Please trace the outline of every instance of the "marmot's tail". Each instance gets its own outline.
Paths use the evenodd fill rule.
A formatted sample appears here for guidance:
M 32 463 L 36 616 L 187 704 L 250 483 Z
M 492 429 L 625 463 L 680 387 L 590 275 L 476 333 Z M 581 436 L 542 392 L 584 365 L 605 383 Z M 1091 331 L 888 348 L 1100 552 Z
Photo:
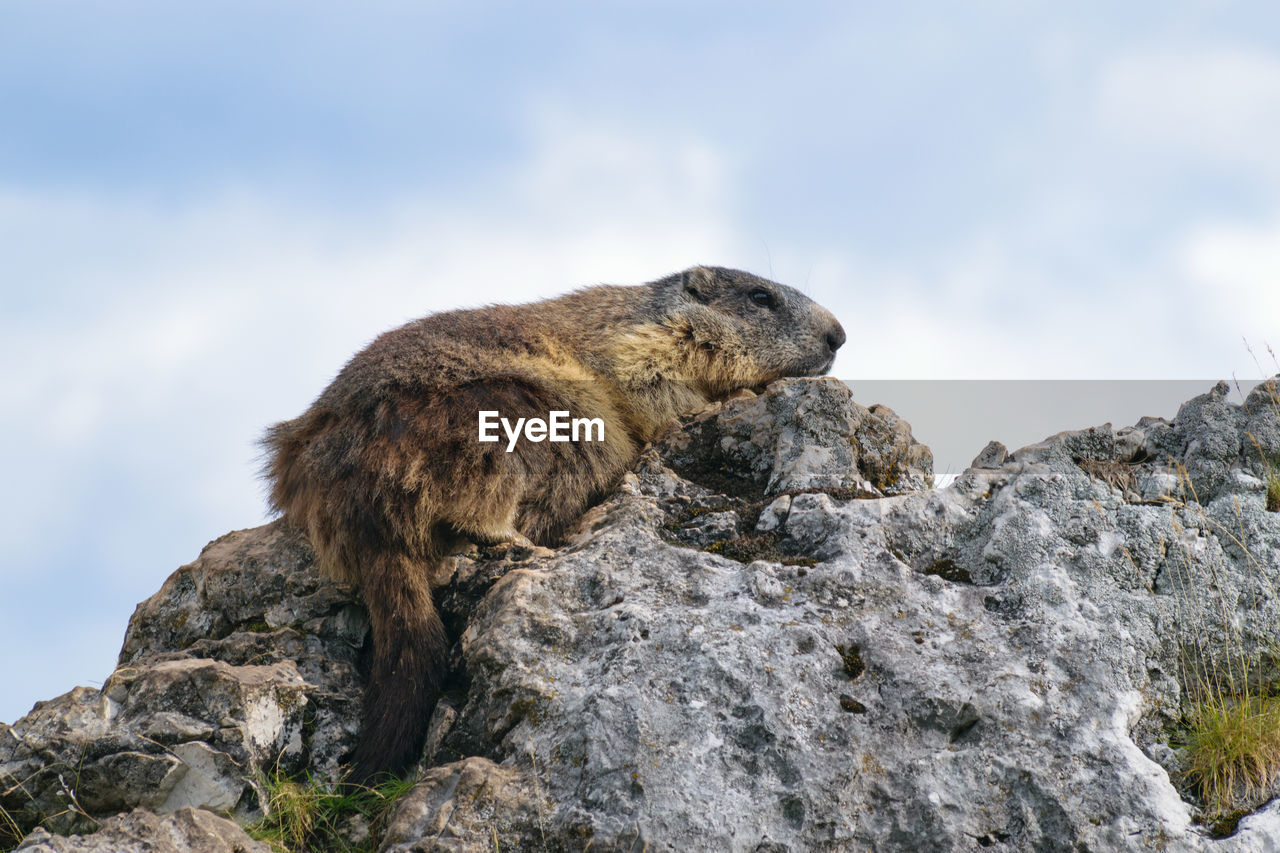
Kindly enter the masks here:
M 400 774 L 419 759 L 429 721 L 447 667 L 449 644 L 445 628 L 436 610 L 429 581 L 431 567 L 400 554 L 383 552 L 365 557 L 361 567 L 363 594 L 371 619 L 374 648 L 374 659 L 365 693 L 361 736 L 355 755 L 352 780 L 360 783 L 379 773 Z

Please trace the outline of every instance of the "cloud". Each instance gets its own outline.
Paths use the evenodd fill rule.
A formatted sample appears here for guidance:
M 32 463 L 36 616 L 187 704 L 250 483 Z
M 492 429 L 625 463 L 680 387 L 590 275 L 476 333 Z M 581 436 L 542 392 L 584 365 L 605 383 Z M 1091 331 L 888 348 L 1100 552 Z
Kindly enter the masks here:
M 451 198 L 407 198 L 372 212 L 315 211 L 235 190 L 165 211 L 111 198 L 0 194 L 0 233 L 12 234 L 13 279 L 42 285 L 21 295 L 29 304 L 6 321 L 0 350 L 9 363 L 23 366 L 0 379 L 0 398 L 14 414 L 2 426 L 8 437 L 52 460 L 81 453 L 86 464 L 112 429 L 156 434 L 148 448 L 194 456 L 182 476 L 198 479 L 204 472 L 199 460 L 211 445 L 225 446 L 229 424 L 245 430 L 300 411 L 349 355 L 381 331 L 416 316 L 463 304 L 534 299 L 596 281 L 639 282 L 693 263 L 737 255 L 727 211 L 725 170 L 711 146 L 694 141 L 640 139 L 577 123 L 570 115 L 543 116 L 527 162 Z M 196 435 L 171 434 L 163 424 L 197 409 L 204 416 Z
M 1274 155 L 1275 140 L 1280 137 L 1280 57 L 1234 45 L 1183 50 L 1162 49 L 1122 55 L 1103 68 L 1100 75 L 1098 109 L 1100 124 L 1123 143 L 1161 160 L 1173 157 L 1204 158 L 1233 171 L 1280 180 L 1280 163 Z
M 39 660 L 44 653 L 23 639 L 78 613 L 111 613 L 93 624 L 112 626 L 86 645 L 73 666 L 51 659 L 22 671 L 67 671 L 66 679 L 100 679 L 109 673 L 126 616 L 175 567 L 195 557 L 204 542 L 230 529 L 258 524 L 265 516 L 254 443 L 268 424 L 300 413 L 350 356 L 378 333 L 414 317 L 458 305 L 535 299 L 594 282 L 636 283 L 700 261 L 743 259 L 729 212 L 730 169 L 712 144 L 678 135 L 644 135 L 587 122 L 566 111 L 544 110 L 534 118 L 526 157 L 448 195 L 400 197 L 377 207 L 325 208 L 232 186 L 210 196 L 156 204 L 122 196 L 0 190 L 0 253 L 6 257 L 6 311 L 0 314 L 0 360 L 14 367 L 0 374 L 0 443 L 10 449 L 0 507 L 6 522 L 0 541 L 0 582 L 14 594 L 0 598 L 0 645 Z M 14 718 L 40 696 L 7 665 L 0 665 L 6 689 L 0 720 Z
M 1231 322 L 1211 309 L 1215 299 L 1212 288 L 1176 273 L 1177 257 L 1166 257 L 1163 246 L 1140 266 L 1125 265 L 1109 271 L 1104 263 L 1081 270 L 1057 266 L 1019 244 L 1017 233 L 978 233 L 948 249 L 931 255 L 879 258 L 864 247 L 832 247 L 806 256 L 813 259 L 804 278 L 846 325 L 851 342 L 841 353 L 834 370 L 845 379 L 970 379 L 1201 378 L 1227 375 L 1247 357 Z M 787 268 L 801 268 L 804 255 L 784 246 L 772 252 Z M 1242 293 L 1257 284 L 1242 284 Z
M 1268 343 L 1275 349 L 1280 344 L 1280 217 L 1268 223 L 1213 222 L 1198 225 L 1185 234 L 1177 260 L 1182 276 L 1199 290 L 1212 295 L 1204 307 L 1211 311 L 1221 326 L 1234 330 L 1237 342 L 1242 338 L 1257 350 Z M 1275 370 L 1274 363 L 1263 363 L 1263 371 Z

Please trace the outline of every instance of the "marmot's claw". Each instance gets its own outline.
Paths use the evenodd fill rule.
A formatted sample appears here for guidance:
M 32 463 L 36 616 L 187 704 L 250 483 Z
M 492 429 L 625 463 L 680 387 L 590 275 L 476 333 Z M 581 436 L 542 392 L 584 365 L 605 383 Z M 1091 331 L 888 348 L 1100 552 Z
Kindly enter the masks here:
M 516 561 L 521 561 L 555 556 L 555 550 L 537 545 L 523 535 L 518 534 L 507 543 L 507 558 Z

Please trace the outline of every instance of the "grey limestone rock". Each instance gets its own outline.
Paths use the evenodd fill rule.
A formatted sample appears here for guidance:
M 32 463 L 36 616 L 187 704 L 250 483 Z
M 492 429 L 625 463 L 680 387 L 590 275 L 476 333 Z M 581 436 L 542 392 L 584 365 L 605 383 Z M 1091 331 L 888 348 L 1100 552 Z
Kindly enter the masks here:
M 702 416 L 695 428 L 716 439 L 674 439 L 642 462 L 635 479 L 589 516 L 579 537 L 558 555 L 504 576 L 480 603 L 461 639 L 471 689 L 446 742 L 457 755 L 481 754 L 540 790 L 538 822 L 555 847 L 589 837 L 593 849 L 862 850 L 1092 849 L 1277 850 L 1278 809 L 1265 805 L 1222 839 L 1196 821 L 1203 805 L 1183 782 L 1180 753 L 1169 741 L 1197 672 L 1229 672 L 1236 654 L 1265 669 L 1280 637 L 1280 515 L 1266 511 L 1244 448 L 1211 437 L 1239 433 L 1242 411 L 1211 396 L 1190 418 L 1117 433 L 1106 426 L 1062 434 L 1012 454 L 990 453 L 950 489 L 868 501 L 803 489 L 778 500 L 777 447 L 748 437 L 739 407 L 779 405 L 748 400 Z M 692 452 L 702 441 L 718 473 L 737 472 L 735 511 L 775 538 L 763 559 L 715 546 L 692 549 L 670 534 L 671 523 L 715 504 L 679 471 L 711 483 Z M 1198 495 L 1209 501 L 1146 500 L 1132 488 L 1212 448 L 1224 472 Z M 1162 458 L 1147 452 L 1147 431 L 1179 436 Z M 528 826 L 527 805 L 507 814 Z M 1237 639 L 1222 639 L 1225 611 Z M 1260 808 L 1275 790 L 1252 798 Z
M 34 832 L 16 849 L 22 853 L 272 853 L 268 845 L 250 838 L 237 823 L 203 810 L 183 808 L 163 816 L 139 810 L 107 818 L 96 832 L 87 835 L 55 836 L 41 829 Z
M 761 395 L 739 397 L 710 408 L 686 421 L 658 445 L 671 470 L 694 482 L 725 493 L 762 488 L 766 496 L 806 490 L 833 490 L 851 492 L 870 497 L 924 489 L 932 482 L 932 456 L 928 448 L 913 439 L 909 426 L 884 405 L 866 408 L 855 403 L 848 388 L 832 378 L 787 380 L 773 384 Z
M 426 770 L 415 788 L 400 801 L 383 839 L 383 853 L 418 853 L 422 851 L 492 851 L 497 838 L 497 850 L 542 850 L 548 847 L 541 815 L 540 792 L 535 780 L 516 768 L 503 766 L 483 758 L 472 757 L 446 765 Z M 553 836 L 556 848 L 565 849 L 566 838 Z
M 657 444 L 557 550 L 490 547 L 461 557 L 437 601 L 456 642 L 453 676 L 433 718 L 420 777 L 386 819 L 382 850 L 848 850 L 1280 850 L 1280 810 L 1267 787 L 1245 796 L 1240 821 L 1212 824 L 1185 771 L 1178 727 L 1197 680 L 1230 673 L 1244 659 L 1261 684 L 1280 681 L 1280 514 L 1266 510 L 1265 478 L 1280 449 L 1280 414 L 1265 393 L 1234 406 L 1221 386 L 1187 403 L 1176 418 L 1066 432 L 1012 453 L 990 446 L 949 489 L 929 491 L 930 455 L 889 410 L 856 406 L 838 382 L 799 379 L 703 412 Z M 80 687 L 0 731 L 0 803 L 26 832 L 40 820 L 60 831 L 98 832 L 63 840 L 36 830 L 23 849 L 98 850 L 127 821 L 159 837 L 215 808 L 249 820 L 263 810 L 258 779 L 268 766 L 335 782 L 356 736 L 366 620 L 359 602 L 316 576 L 307 543 L 278 523 L 218 539 L 134 613 L 118 668 L 100 691 Z
M 974 468 L 998 468 L 1004 463 L 1008 455 L 1007 448 L 1001 443 L 997 441 L 990 441 L 973 461 L 969 467 Z
M 12 727 L 0 726 L 0 806 L 19 827 L 40 823 L 59 832 L 84 831 L 105 815 L 138 808 L 166 814 L 188 806 L 253 817 L 263 810 L 261 781 L 277 769 L 336 774 L 339 762 L 355 742 L 360 689 L 355 662 L 365 629 L 363 610 L 347 594 L 319 580 L 306 543 L 278 523 L 229 534 L 210 544 L 198 560 L 174 573 L 156 595 L 139 606 L 130 623 L 118 667 L 99 690 L 82 687 L 38 705 Z

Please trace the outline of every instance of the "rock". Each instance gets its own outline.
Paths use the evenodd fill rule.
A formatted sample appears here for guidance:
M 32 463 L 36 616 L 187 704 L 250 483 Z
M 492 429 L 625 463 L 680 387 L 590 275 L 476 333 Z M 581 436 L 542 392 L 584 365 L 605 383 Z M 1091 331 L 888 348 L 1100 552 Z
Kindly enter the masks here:
M 680 542 L 693 547 L 703 548 L 719 542 L 738 538 L 739 516 L 733 510 L 701 514 L 677 530 L 676 535 Z
M 261 780 L 279 768 L 289 773 L 308 769 L 335 779 L 340 763 L 353 746 L 358 725 L 360 685 L 355 663 L 365 630 L 363 607 L 315 574 L 306 542 L 277 523 L 253 530 L 229 534 L 210 544 L 196 562 L 175 572 L 156 595 L 139 606 L 129 626 L 118 667 L 99 691 L 83 687 L 38 706 L 12 727 L 0 727 L 0 804 L 23 829 L 41 823 L 60 832 L 86 831 L 95 819 L 137 807 L 165 814 L 186 806 L 233 812 L 247 819 L 262 813 Z
M 1155 421 L 1156 429 L 1147 428 L 1145 454 L 1149 459 L 1162 462 L 1166 467 L 1181 466 L 1185 471 L 1179 497 L 1207 506 L 1227 487 L 1231 470 L 1239 470 L 1265 481 L 1267 473 L 1280 465 L 1280 404 L 1276 395 L 1276 380 L 1272 379 L 1258 385 L 1240 407 L 1229 402 L 1230 385 L 1220 381 L 1210 391 L 1183 404 L 1173 422 Z
M 178 659 L 117 670 L 100 691 L 82 688 L 41 704 L 8 731 L 9 743 L 0 746 L 0 778 L 22 780 L 21 787 L 0 792 L 0 806 L 25 823 L 44 821 L 60 831 L 82 830 L 88 819 L 138 807 L 164 813 L 188 806 L 226 811 L 256 808 L 255 778 L 278 764 L 296 764 L 301 752 L 307 686 L 291 660 L 265 666 L 237 666 L 207 659 Z
M 1242 822 L 1236 836 L 1215 841 L 1193 821 L 1201 805 L 1182 783 L 1178 752 L 1167 743 L 1196 672 L 1226 672 L 1235 653 L 1258 660 L 1280 641 L 1280 611 L 1270 589 L 1280 588 L 1280 515 L 1266 512 L 1255 488 L 1225 491 L 1207 504 L 1147 503 L 1125 486 L 1147 481 L 1173 457 L 1136 463 L 1153 436 L 1227 435 L 1241 423 L 1238 408 L 1214 405 L 1136 438 L 1104 427 L 1065 433 L 964 474 L 954 489 L 869 501 L 810 491 L 764 505 L 756 530 L 774 531 L 792 566 L 770 559 L 737 562 L 680 546 L 664 532 L 683 507 L 706 498 L 677 472 L 710 478 L 689 459 L 697 440 L 669 442 L 642 465 L 635 484 L 597 510 L 570 552 L 501 579 L 477 608 L 461 641 L 471 689 L 446 742 L 455 754 L 485 755 L 541 790 L 543 830 L 554 847 L 589 838 L 596 849 L 651 848 L 750 850 L 1086 849 L 1253 850 L 1280 844 L 1270 809 Z M 777 483 L 765 442 L 738 440 L 712 413 L 696 425 L 717 464 L 743 501 L 766 499 Z M 1202 642 L 1226 608 L 1240 630 L 1238 646 Z M 1225 467 L 1217 490 L 1250 464 L 1239 445 L 1213 450 Z M 527 807 L 492 805 L 494 818 L 528 826 Z
M 791 500 L 791 495 L 782 495 L 767 505 L 762 511 L 757 521 L 756 530 L 765 533 L 776 531 L 782 527 L 790 510 Z
M 1006 460 L 1008 455 L 1007 448 L 1001 443 L 997 441 L 990 441 L 971 463 L 970 468 L 999 468 Z
M 381 853 L 410 853 L 446 851 L 486 853 L 495 850 L 535 850 L 546 849 L 536 780 L 515 769 L 499 765 L 486 759 L 474 757 L 427 770 L 414 789 L 400 801 L 383 839 Z
M 107 818 L 95 833 L 68 837 L 53 835 L 39 828 L 25 839 L 15 850 L 24 853 L 272 853 L 268 845 L 250 838 L 240 826 L 233 821 L 199 809 L 183 808 L 163 816 L 140 810 Z
M 1277 385 L 1277 380 L 1273 378 L 1256 386 L 1247 397 L 1243 406 L 1241 430 L 1243 435 L 1242 445 L 1246 455 L 1253 464 L 1253 470 L 1257 473 L 1259 463 L 1265 468 L 1268 463 L 1274 468 L 1280 461 L 1280 389 Z
M 313 565 L 314 556 L 304 536 L 278 521 L 259 528 L 228 534 L 209 544 L 195 562 L 176 571 L 156 594 L 138 606 L 129 624 L 118 665 L 125 670 L 144 662 L 207 658 L 237 665 L 291 663 L 302 680 L 308 723 L 302 748 L 308 765 L 331 779 L 356 743 L 362 683 L 356 668 L 368 625 L 366 612 L 353 593 L 322 579 Z
M 848 387 L 832 378 L 816 378 L 773 383 L 762 395 L 734 398 L 684 421 L 681 430 L 669 434 L 658 446 L 674 474 L 723 494 L 734 495 L 762 487 L 765 495 L 811 490 L 847 491 L 864 497 L 903 493 L 928 487 L 932 477 L 932 454 L 912 438 L 909 426 L 885 406 L 862 407 L 854 402 Z
M 1221 386 L 1187 403 L 1175 418 L 1065 432 L 1011 453 L 994 443 L 945 491 L 924 490 L 932 464 L 905 424 L 883 407 L 860 408 L 831 380 L 785 381 L 700 414 L 646 452 L 613 495 L 587 513 L 561 549 L 481 548 L 459 559 L 437 602 L 456 643 L 453 675 L 431 721 L 425 770 L 384 821 L 351 821 L 361 831 L 383 832 L 383 850 L 1004 850 L 1049 849 L 1280 850 L 1280 804 L 1265 805 L 1276 786 L 1241 793 L 1241 821 L 1219 821 L 1188 780 L 1180 732 L 1187 700 L 1204 682 L 1228 678 L 1244 659 L 1262 685 L 1280 684 L 1280 514 L 1265 509 L 1264 479 L 1280 441 L 1280 416 L 1265 393 L 1232 406 Z M 218 539 L 134 613 L 118 669 L 99 692 L 80 687 L 0 731 L 0 802 L 24 832 L 41 820 L 63 831 L 98 832 L 70 840 L 34 832 L 27 846 L 88 843 L 128 821 L 166 839 L 197 804 L 250 820 L 263 812 L 260 777 L 274 767 L 333 783 L 358 728 L 364 612 L 350 594 L 317 578 L 306 543 L 278 523 Z

